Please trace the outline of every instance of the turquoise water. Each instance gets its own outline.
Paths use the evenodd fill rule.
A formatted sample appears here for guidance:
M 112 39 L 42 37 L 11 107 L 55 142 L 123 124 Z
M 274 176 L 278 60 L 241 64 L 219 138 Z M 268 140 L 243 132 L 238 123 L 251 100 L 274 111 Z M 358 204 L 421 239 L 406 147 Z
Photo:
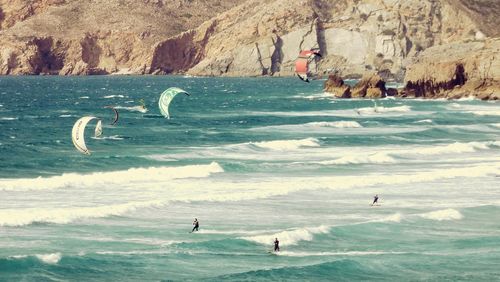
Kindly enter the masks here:
M 214 281 L 303 280 L 317 281 L 346 280 L 462 280 L 493 281 L 500 277 L 500 103 L 473 100 L 441 101 L 387 99 L 375 101 L 333 99 L 322 91 L 322 80 L 306 84 L 295 78 L 200 78 L 155 76 L 135 77 L 98 76 L 94 77 L 0 77 L 0 254 L 0 280 L 55 281 L 82 280 L 126 281 L 131 280 L 210 280 Z M 71 130 L 76 120 L 86 114 L 103 119 L 104 135 L 98 138 L 92 138 L 94 121 L 87 127 L 86 142 L 92 154 L 88 156 L 80 154 L 71 143 Z M 170 106 L 171 119 L 164 119 L 159 112 L 156 101 L 162 91 L 174 85 L 190 92 L 192 96 L 178 95 Z M 118 107 L 120 118 L 116 125 L 111 125 L 114 115 L 107 105 Z M 280 240 L 281 252 L 269 255 L 275 237 Z M 194 217 L 200 220 L 200 232 L 190 233 Z M 138 111 L 139 99 L 144 99 L 148 110 L 145 114 Z M 369 206 L 374 194 L 380 195 L 380 206 Z

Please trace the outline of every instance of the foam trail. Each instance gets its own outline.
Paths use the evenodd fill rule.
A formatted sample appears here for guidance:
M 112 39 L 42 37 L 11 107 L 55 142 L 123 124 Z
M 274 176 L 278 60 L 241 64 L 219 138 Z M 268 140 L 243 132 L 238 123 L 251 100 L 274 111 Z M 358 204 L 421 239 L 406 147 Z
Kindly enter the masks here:
M 187 178 L 198 178 L 207 177 L 214 173 L 224 172 L 223 168 L 215 161 L 208 165 L 194 165 L 179 167 L 161 167 L 139 168 L 132 168 L 124 171 L 106 172 L 99 172 L 86 175 L 82 174 L 72 173 L 65 174 L 58 176 L 44 178 L 14 179 L 0 179 L 0 190 L 25 190 L 48 189 L 52 189 L 68 187 L 82 187 L 95 186 L 109 184 L 117 184 L 121 186 L 126 186 L 133 183 L 140 183 L 163 182 L 174 179 Z
M 467 153 L 474 152 L 480 150 L 489 149 L 489 146 L 494 145 L 494 142 L 473 142 L 465 143 L 455 142 L 455 143 L 443 146 L 422 147 L 420 148 L 417 147 L 412 150 L 405 150 L 398 152 L 397 151 L 391 154 L 402 155 L 400 154 L 409 155 L 436 155 L 440 154 L 461 153 Z
M 430 119 L 423 119 L 425 120 L 421 120 L 414 122 L 417 123 L 430 123 L 434 122 Z
M 161 206 L 163 203 L 159 201 L 148 201 L 146 202 L 134 202 L 123 204 L 94 207 L 82 207 L 60 208 L 38 208 L 16 209 L 6 209 L 0 210 L 0 226 L 23 226 L 35 223 L 47 223 L 66 224 L 79 219 L 100 218 L 111 216 L 118 216 L 135 210 L 139 208 L 158 206 Z
M 335 160 L 327 161 L 321 161 L 316 163 L 320 164 L 329 165 L 352 164 L 370 164 L 368 163 L 377 164 L 390 163 L 394 163 L 397 161 L 390 156 L 384 153 L 377 153 L 369 155 L 353 155 L 345 156 Z
M 279 150 L 294 150 L 298 149 L 302 147 L 318 147 L 320 146 L 319 141 L 315 138 L 305 138 L 307 139 L 293 140 L 281 140 L 271 141 L 259 142 L 255 142 L 247 143 L 264 149 Z
M 402 252 L 372 251 L 358 251 L 336 252 L 304 252 L 284 251 L 280 251 L 277 255 L 296 257 L 320 256 L 361 256 L 380 255 L 384 255 L 403 254 L 407 254 L 406 252 Z
M 110 95 L 104 96 L 102 97 L 106 99 L 113 98 L 123 98 L 126 96 L 118 94 L 116 95 Z
M 133 106 L 129 107 L 119 106 L 115 106 L 115 109 L 120 109 L 129 111 L 133 111 L 137 112 L 146 113 L 148 110 L 145 108 L 141 106 Z
M 313 122 L 304 124 L 307 126 L 316 127 L 324 127 L 343 128 L 358 128 L 362 127 L 358 122 L 354 121 L 338 121 L 334 122 Z
M 421 214 L 419 214 L 420 217 L 428 219 L 440 221 L 449 220 L 459 220 L 463 218 L 463 215 L 458 211 L 454 209 L 442 209 L 444 210 L 440 210 Z
M 301 228 L 292 230 L 284 231 L 278 233 L 267 235 L 262 235 L 246 237 L 241 237 L 241 239 L 254 242 L 265 245 L 272 245 L 274 238 L 279 238 L 280 243 L 288 246 L 297 244 L 301 241 L 309 241 L 313 240 L 314 234 L 328 233 L 331 228 L 327 226 L 322 225 L 318 227 Z

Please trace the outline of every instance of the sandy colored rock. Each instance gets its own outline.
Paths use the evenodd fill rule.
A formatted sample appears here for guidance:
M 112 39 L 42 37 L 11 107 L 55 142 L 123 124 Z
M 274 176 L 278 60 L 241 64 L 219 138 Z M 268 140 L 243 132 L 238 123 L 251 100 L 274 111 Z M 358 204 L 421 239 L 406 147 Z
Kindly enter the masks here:
M 406 84 L 405 89 L 405 93 L 412 93 L 415 97 L 434 98 L 446 98 L 453 99 L 471 96 L 475 96 L 481 99 L 494 99 L 500 92 L 500 59 L 498 55 L 500 51 L 500 38 L 482 41 L 455 43 L 432 47 L 420 54 L 416 59 L 415 63 L 409 66 L 405 78 Z
M 378 75 L 373 73 L 371 74 L 367 74 L 353 87 L 351 95 L 354 98 L 381 98 L 385 97 L 385 92 L 386 90 L 385 85 L 385 81 Z
M 324 86 L 324 91 L 327 92 L 332 93 L 335 97 L 340 98 L 351 98 L 350 91 L 350 87 L 344 83 L 344 82 L 341 77 L 335 74 L 330 74 L 327 80 L 325 81 Z

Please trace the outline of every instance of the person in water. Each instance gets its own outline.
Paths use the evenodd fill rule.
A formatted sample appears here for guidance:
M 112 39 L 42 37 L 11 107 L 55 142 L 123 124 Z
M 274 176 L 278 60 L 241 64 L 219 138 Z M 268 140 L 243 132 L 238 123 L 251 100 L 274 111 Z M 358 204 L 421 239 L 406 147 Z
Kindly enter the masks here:
M 377 202 L 378 204 L 378 195 L 375 195 L 374 198 L 372 205 L 376 204 Z
M 194 226 L 191 232 L 198 231 L 199 227 L 199 222 L 196 217 L 193 223 Z
M 274 243 L 274 250 L 275 252 L 279 252 L 280 250 L 279 245 L 279 241 L 276 237 Z

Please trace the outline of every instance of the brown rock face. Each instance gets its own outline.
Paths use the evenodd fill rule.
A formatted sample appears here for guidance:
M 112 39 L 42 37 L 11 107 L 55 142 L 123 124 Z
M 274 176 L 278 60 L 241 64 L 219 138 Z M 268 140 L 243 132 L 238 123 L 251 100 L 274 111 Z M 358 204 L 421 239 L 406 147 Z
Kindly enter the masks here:
M 420 54 L 415 63 L 409 66 L 405 78 L 406 84 L 403 95 L 411 97 L 436 98 L 447 98 L 451 99 L 469 96 L 474 96 L 483 99 L 498 99 L 500 91 L 500 59 L 498 55 L 500 51 L 500 39 L 490 39 L 492 40 L 461 43 L 454 43 L 430 48 Z
M 353 89 L 351 96 L 354 98 L 381 98 L 385 97 L 386 88 L 385 87 L 385 83 L 382 79 L 378 74 L 367 74 L 359 81 Z
M 344 82 L 341 77 L 335 74 L 330 74 L 328 79 L 324 84 L 324 91 L 331 93 L 336 97 L 339 98 L 351 98 L 350 88 L 349 86 L 344 84 Z
M 168 40 L 168 38 L 199 26 L 205 21 L 245 1 L 245 0 L 117 0 L 96 0 L 90 1 L 68 0 L 0 0 L 0 74 L 50 74 L 75 75 L 121 73 L 152 73 L 151 69 L 161 73 L 179 72 L 185 70 L 198 60 L 199 53 L 191 54 L 198 38 L 184 35 L 177 39 Z
M 354 1 L 342 0 L 139 0 L 0 0 L 0 74 L 56 74 L 67 75 L 112 73 L 161 74 L 186 72 L 193 75 L 222 76 L 259 76 L 263 75 L 286 76 L 294 75 L 294 62 L 300 50 L 318 48 L 323 57 L 312 66 L 319 75 L 328 73 L 333 69 L 343 76 L 360 77 L 364 74 L 374 72 L 387 79 L 401 79 L 408 65 L 424 51 L 435 46 L 460 41 L 482 40 L 499 35 L 499 0 L 358 0 Z M 385 95 L 374 90 L 370 90 L 369 96 Z M 366 89 L 354 95 L 365 97 L 368 93 Z M 464 65 L 466 74 L 469 67 Z

